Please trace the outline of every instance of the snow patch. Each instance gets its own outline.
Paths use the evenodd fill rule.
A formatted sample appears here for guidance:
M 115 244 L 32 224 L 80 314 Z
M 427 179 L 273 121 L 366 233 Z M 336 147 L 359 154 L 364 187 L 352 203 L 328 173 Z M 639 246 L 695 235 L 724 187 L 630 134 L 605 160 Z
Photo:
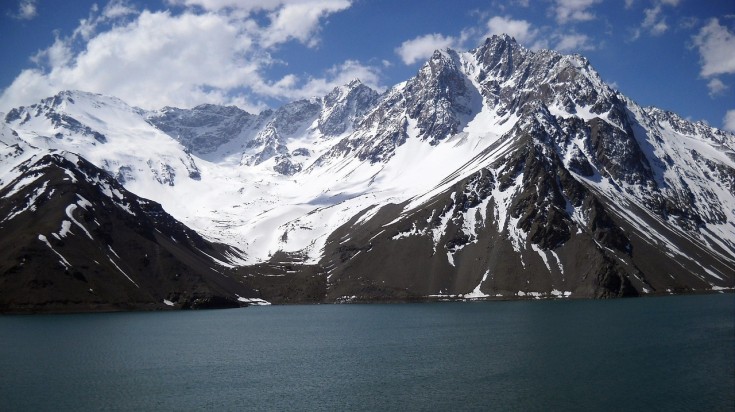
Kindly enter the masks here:
M 127 279 L 137 287 L 139 288 L 141 287 L 121 269 L 114 261 L 109 255 L 108 257 L 109 261 L 124 275 Z
M 545 266 L 546 266 L 548 271 L 551 272 L 551 268 L 548 261 L 548 258 L 544 250 L 543 250 L 537 245 L 533 243 L 531 243 L 531 248 L 535 251 L 537 252 L 544 262 Z
M 62 221 L 61 228 L 58 234 L 60 237 L 65 238 L 70 232 L 71 234 L 71 221 L 67 220 L 63 220 L 65 221 Z
M 482 285 L 486 280 L 489 274 L 489 268 L 484 274 L 482 279 L 478 285 L 477 285 L 473 291 L 464 295 L 464 298 L 469 299 L 477 299 L 486 298 L 490 296 L 490 295 L 484 293 L 480 290 Z
M 235 295 L 239 297 L 236 299 L 240 302 L 246 303 L 250 305 L 257 306 L 266 306 L 271 305 L 271 303 L 265 300 L 258 298 L 250 298 L 240 297 L 239 295 Z
M 71 267 L 71 265 L 59 252 L 54 249 L 48 240 L 44 235 L 40 234 L 39 233 L 38 238 L 38 239 L 47 245 L 60 259 L 60 263 L 67 269 Z
M 74 218 L 73 213 L 77 208 L 79 206 L 76 204 L 70 204 L 70 205 L 66 207 L 65 211 L 67 216 L 71 221 L 84 231 L 84 232 L 91 240 L 95 240 L 92 236 L 83 225 Z

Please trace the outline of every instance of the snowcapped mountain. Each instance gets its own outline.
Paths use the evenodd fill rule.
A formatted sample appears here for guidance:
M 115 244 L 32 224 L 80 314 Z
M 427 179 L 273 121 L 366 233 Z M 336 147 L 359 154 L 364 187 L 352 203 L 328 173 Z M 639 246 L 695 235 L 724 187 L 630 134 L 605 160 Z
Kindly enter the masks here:
M 255 115 L 233 107 L 204 105 L 189 109 L 166 108 L 151 112 L 133 108 L 118 99 L 81 92 L 65 92 L 29 107 L 16 108 L 6 115 L 0 142 L 0 187 L 6 187 L 21 175 L 18 165 L 57 151 L 72 152 L 102 169 L 135 195 L 160 203 L 167 212 L 211 242 L 230 246 L 226 259 L 236 277 L 257 288 L 265 299 L 293 301 L 288 291 L 298 290 L 299 299 L 320 301 L 449 298 L 606 297 L 732 289 L 735 284 L 735 136 L 702 123 L 692 123 L 661 109 L 641 107 L 605 84 L 585 57 L 525 49 L 508 36 L 495 36 L 469 52 L 437 51 L 415 76 L 380 95 L 356 80 L 321 97 L 293 102 Z
M 217 163 L 238 161 L 240 165 L 255 166 L 265 163 L 275 172 L 288 176 L 299 172 L 310 159 L 313 153 L 322 153 L 330 138 L 343 135 L 351 131 L 356 120 L 362 117 L 378 98 L 378 94 L 357 79 L 345 86 L 336 88 L 323 98 L 295 101 L 275 110 L 267 110 L 256 116 L 234 107 L 223 107 L 211 105 L 202 105 L 189 110 L 166 108 L 158 112 L 149 113 L 146 117 L 149 122 L 183 144 L 190 152 L 203 159 Z
M 138 197 L 126 190 L 106 172 L 74 154 L 65 151 L 31 157 L 17 166 L 18 176 L 0 190 L 0 225 L 2 256 L 0 271 L 4 274 L 0 281 L 0 311 L 75 311 L 223 307 L 238 307 L 258 296 L 256 292 L 226 274 L 230 266 L 224 262 L 230 252 L 229 248 L 208 242 L 166 213 L 158 204 Z

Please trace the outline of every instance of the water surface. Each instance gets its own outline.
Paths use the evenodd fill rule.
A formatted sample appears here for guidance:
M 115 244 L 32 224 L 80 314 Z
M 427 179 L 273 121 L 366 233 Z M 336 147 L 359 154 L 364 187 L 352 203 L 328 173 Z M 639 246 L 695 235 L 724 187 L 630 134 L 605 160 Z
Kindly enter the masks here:
M 205 409 L 243 410 L 563 410 L 731 410 L 735 409 L 735 298 L 734 294 L 597 301 L 541 301 L 368 305 L 277 306 L 211 311 L 22 316 L 0 316 L 0 410 L 182 410 Z

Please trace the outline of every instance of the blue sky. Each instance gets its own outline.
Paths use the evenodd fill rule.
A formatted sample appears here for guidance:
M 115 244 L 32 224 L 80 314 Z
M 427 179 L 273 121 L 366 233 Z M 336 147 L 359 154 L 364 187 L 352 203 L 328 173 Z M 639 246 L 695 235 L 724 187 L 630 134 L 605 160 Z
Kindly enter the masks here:
M 492 0 L 484 1 L 392 0 L 101 0 L 0 0 L 0 54 L 4 56 L 0 71 L 0 111 L 35 102 L 64 89 L 77 89 L 117 96 L 131 104 L 150 109 L 170 106 L 189 107 L 202 103 L 234 104 L 253 112 L 299 98 L 323 95 L 335 86 L 359 77 L 364 83 L 381 90 L 411 77 L 435 48 L 473 49 L 488 35 L 506 32 L 530 49 L 549 48 L 566 53 L 580 53 L 588 57 L 603 79 L 641 104 L 659 106 L 693 120 L 704 120 L 715 126 L 735 130 L 735 2 L 731 0 Z

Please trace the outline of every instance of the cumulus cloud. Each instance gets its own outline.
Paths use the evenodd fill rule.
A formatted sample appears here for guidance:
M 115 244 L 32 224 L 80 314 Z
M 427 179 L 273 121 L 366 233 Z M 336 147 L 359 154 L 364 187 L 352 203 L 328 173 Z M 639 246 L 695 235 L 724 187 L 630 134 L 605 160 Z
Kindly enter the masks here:
M 498 16 L 494 16 L 487 21 L 488 36 L 493 35 L 507 34 L 515 38 L 520 43 L 526 45 L 530 45 L 536 38 L 538 31 L 532 27 L 531 23 L 525 20 L 517 20 L 513 19 L 509 16 L 504 17 Z
M 700 75 L 704 77 L 709 77 L 724 74 L 731 74 L 735 73 L 735 36 L 727 27 L 720 24 L 718 18 L 713 18 L 692 38 L 693 44 L 698 50 L 700 57 L 701 68 Z
M 729 87 L 718 76 L 735 74 L 735 35 L 725 26 L 721 25 L 718 19 L 713 18 L 699 30 L 697 34 L 692 37 L 692 45 L 698 50 L 700 57 L 700 76 L 709 80 L 707 84 L 710 97 L 716 97 L 725 94 Z
M 723 119 L 723 129 L 735 133 L 735 109 L 731 110 L 728 110 L 725 115 Z
M 18 5 L 18 9 L 16 13 L 10 15 L 17 20 L 31 20 L 35 18 L 38 14 L 37 7 L 37 0 L 21 0 Z
M 320 27 L 319 23 L 322 18 L 330 14 L 346 9 L 351 6 L 349 1 L 341 0 L 337 1 L 306 1 L 281 7 L 269 14 L 270 26 L 263 33 L 262 43 L 266 48 L 292 39 L 296 39 L 312 48 L 318 44 L 318 38 L 315 36 Z
M 595 5 L 601 2 L 603 0 L 555 0 L 552 11 L 555 16 L 556 20 L 559 24 L 564 24 L 575 21 L 588 21 L 596 18 L 595 14 L 590 9 Z
M 584 34 L 576 33 L 569 33 L 567 34 L 560 34 L 556 36 L 558 40 L 554 48 L 559 51 L 565 52 L 566 51 L 587 51 L 596 49 L 590 37 Z
M 269 100 L 323 95 L 332 88 L 357 77 L 370 86 L 380 89 L 380 68 L 349 60 L 326 71 L 322 77 L 307 77 L 289 74 L 274 82 L 266 76 L 268 69 L 279 62 L 270 55 L 276 46 L 293 40 L 310 48 L 317 44 L 318 33 L 324 17 L 348 7 L 349 1 L 310 1 L 306 0 L 280 1 L 172 0 L 169 4 L 182 8 L 165 11 L 137 11 L 124 0 L 113 0 L 102 9 L 94 7 L 88 18 L 82 20 L 73 34 L 65 38 L 57 37 L 52 45 L 31 58 L 38 66 L 22 71 L 0 97 L 0 110 L 31 103 L 66 89 L 77 89 L 117 96 L 131 104 L 145 108 L 159 108 L 166 105 L 189 107 L 202 103 L 236 104 L 248 110 L 260 110 Z M 267 14 L 266 19 L 254 19 L 253 10 Z M 313 9 L 304 10 L 305 4 Z
M 457 47 L 458 39 L 451 36 L 445 36 L 435 33 L 421 36 L 405 41 L 395 50 L 405 64 L 409 65 L 429 58 L 435 50 L 440 49 Z
M 146 107 L 157 107 L 173 103 L 190 104 L 221 98 L 218 93 L 241 84 L 247 73 L 255 72 L 254 64 L 237 57 L 249 49 L 250 43 L 237 35 L 237 28 L 223 17 L 215 14 L 173 16 L 168 12 L 155 13 L 144 11 L 130 24 L 115 27 L 91 38 L 80 53 L 70 56 L 71 39 L 63 40 L 57 39 L 53 46 L 36 56 L 37 60 L 47 58 L 43 68 L 26 70 L 4 91 L 0 100 L 4 103 L 24 98 L 31 91 L 42 89 L 42 94 L 31 97 L 35 100 L 64 89 L 81 89 L 117 96 L 130 103 Z

